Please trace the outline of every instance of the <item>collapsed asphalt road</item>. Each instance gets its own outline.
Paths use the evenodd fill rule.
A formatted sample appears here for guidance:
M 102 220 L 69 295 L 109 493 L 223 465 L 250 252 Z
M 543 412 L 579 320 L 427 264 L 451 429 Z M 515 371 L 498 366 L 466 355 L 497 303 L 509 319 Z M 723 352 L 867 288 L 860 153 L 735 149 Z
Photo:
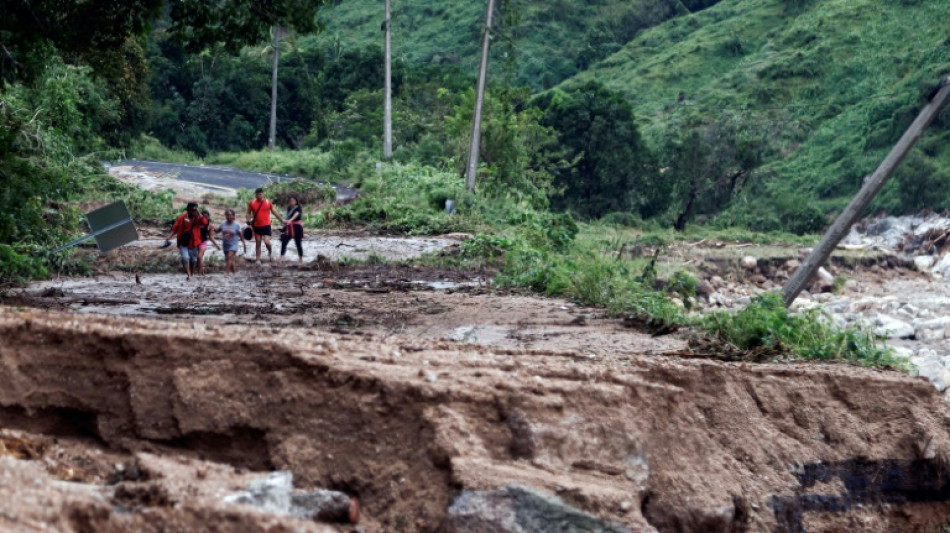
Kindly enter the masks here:
M 138 167 L 148 172 L 161 173 L 170 176 L 176 176 L 179 180 L 218 188 L 233 189 L 247 188 L 252 189 L 274 183 L 293 180 L 294 176 L 283 176 L 274 174 L 245 171 L 229 167 L 213 166 L 200 166 L 137 160 L 124 160 L 107 166 L 127 166 Z M 337 201 L 348 202 L 360 194 L 358 189 L 336 185 L 332 185 L 337 191 Z

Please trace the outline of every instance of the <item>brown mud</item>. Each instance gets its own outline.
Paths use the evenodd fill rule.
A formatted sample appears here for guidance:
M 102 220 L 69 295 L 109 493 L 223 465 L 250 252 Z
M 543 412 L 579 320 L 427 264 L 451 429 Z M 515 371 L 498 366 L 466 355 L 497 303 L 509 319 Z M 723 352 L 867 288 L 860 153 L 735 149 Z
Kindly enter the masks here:
M 945 531 L 950 522 L 950 409 L 928 381 L 896 372 L 842 365 L 729 363 L 671 356 L 684 353 L 685 340 L 670 335 L 654 337 L 623 326 L 623 321 L 569 301 L 492 289 L 490 269 L 457 270 L 385 263 L 385 252 L 397 260 L 454 245 L 455 239 L 418 244 L 349 233 L 335 236 L 380 261 L 358 264 L 325 255 L 304 263 L 240 263 L 237 276 L 224 276 L 213 260 L 209 274 L 186 281 L 169 251 L 155 248 L 157 231 L 145 231 L 145 241 L 104 256 L 93 278 L 61 278 L 4 294 L 0 316 L 0 531 L 308 531 L 449 532 L 448 508 L 463 490 L 489 490 L 516 483 L 559 496 L 569 505 L 640 532 Z M 707 279 L 724 278 L 715 291 L 736 302 L 781 282 L 785 262 L 800 256 L 799 250 L 705 244 L 671 249 L 666 258 L 692 265 Z M 274 469 L 291 471 L 296 489 L 336 489 L 361 502 L 360 524 L 325 524 L 224 503 L 224 498 Z M 844 295 L 884 290 L 897 282 L 906 291 L 927 291 L 927 279 L 888 262 L 886 255 L 861 252 L 832 264 L 856 282 L 842 288 Z M 761 259 L 756 273 L 738 267 L 740 256 L 751 253 Z
M 500 348 L 421 338 L 364 338 L 305 327 L 282 327 L 275 336 L 254 328 L 201 321 L 163 321 L 4 308 L 0 312 L 0 421 L 5 439 L 53 438 L 87 450 L 79 455 L 121 454 L 149 479 L 108 478 L 112 459 L 94 461 L 75 479 L 110 487 L 108 497 L 84 485 L 60 484 L 61 470 L 23 461 L 61 447 L 37 444 L 33 451 L 11 453 L 0 462 L 1 490 L 11 494 L 0 507 L 0 525 L 9 530 L 30 530 L 30 524 L 45 524 L 68 531 L 198 530 L 197 523 L 214 523 L 217 531 L 292 530 L 298 520 L 250 513 L 212 498 L 203 469 L 221 469 L 221 484 L 238 487 L 235 476 L 276 469 L 293 471 L 297 486 L 338 489 L 360 500 L 365 531 L 439 531 L 453 498 L 463 489 L 489 489 L 516 482 L 558 495 L 571 505 L 639 531 L 937 531 L 950 520 L 949 409 L 929 383 L 894 372 L 833 365 L 749 365 L 637 355 L 588 358 L 575 351 Z

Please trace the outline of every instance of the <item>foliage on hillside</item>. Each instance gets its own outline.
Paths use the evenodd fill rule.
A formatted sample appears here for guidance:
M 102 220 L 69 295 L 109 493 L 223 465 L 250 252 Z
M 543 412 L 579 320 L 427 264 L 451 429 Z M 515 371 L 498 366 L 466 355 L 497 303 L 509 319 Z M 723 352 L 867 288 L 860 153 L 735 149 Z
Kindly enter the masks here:
M 508 74 L 514 83 L 538 89 L 547 88 L 587 68 L 592 64 L 618 50 L 639 32 L 670 18 L 695 12 L 714 4 L 720 0 L 601 0 L 580 2 L 573 0 L 504 0 L 497 3 L 491 68 L 495 74 Z M 393 57 L 410 65 L 457 64 L 466 72 L 474 73 L 477 69 L 480 39 L 485 17 L 485 2 L 461 2 L 457 0 L 412 0 L 392 3 Z M 343 50 L 360 49 L 381 44 L 382 3 L 369 0 L 346 0 L 320 12 L 319 18 L 327 32 L 314 37 L 319 43 Z
M 881 2 L 870 0 L 727 0 L 699 13 L 673 20 L 641 33 L 620 51 L 566 83 L 569 88 L 594 79 L 627 96 L 644 126 L 644 134 L 668 165 L 680 158 L 680 153 L 665 146 L 694 146 L 707 153 L 722 152 L 722 135 L 702 136 L 704 131 L 729 127 L 736 141 L 724 151 L 737 152 L 751 144 L 761 162 L 748 168 L 739 161 L 707 174 L 704 179 L 723 183 L 729 175 L 739 174 L 739 182 L 721 190 L 722 200 L 706 194 L 708 205 L 694 207 L 696 214 L 714 214 L 728 202 L 730 206 L 721 222 L 742 224 L 762 229 L 819 230 L 827 223 L 826 216 L 856 191 L 865 175 L 870 174 L 920 110 L 927 94 L 950 69 L 950 3 L 921 1 Z M 950 111 L 945 109 L 875 205 L 879 208 L 907 213 L 925 207 L 950 209 Z

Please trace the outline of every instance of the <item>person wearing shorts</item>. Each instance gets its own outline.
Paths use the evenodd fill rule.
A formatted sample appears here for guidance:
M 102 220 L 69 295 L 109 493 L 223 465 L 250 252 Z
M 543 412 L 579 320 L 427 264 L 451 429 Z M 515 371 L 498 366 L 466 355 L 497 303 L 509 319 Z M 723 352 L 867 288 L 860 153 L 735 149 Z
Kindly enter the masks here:
M 201 238 L 200 229 L 202 224 L 207 225 L 208 221 L 198 213 L 198 204 L 190 201 L 186 208 L 186 212 L 176 219 L 165 242 L 169 244 L 172 237 L 175 236 L 182 265 L 186 275 L 186 279 L 190 280 L 195 271 L 198 258 L 198 247 Z
M 226 259 L 225 272 L 233 274 L 236 273 L 235 258 L 238 248 L 238 241 L 242 244 L 246 253 L 246 244 L 242 232 L 240 224 L 235 222 L 236 215 L 233 209 L 228 209 L 225 211 L 226 221 L 213 231 L 221 234 L 221 238 L 222 248 Z
M 264 197 L 264 192 L 262 188 L 258 188 L 255 192 L 255 199 L 249 202 L 246 214 L 247 224 L 253 227 L 255 243 L 256 262 L 260 264 L 261 254 L 261 243 L 263 241 L 268 251 L 269 259 L 272 260 L 272 248 L 270 240 L 271 234 L 271 214 L 278 219 L 282 223 L 282 219 L 275 209 L 274 204 Z

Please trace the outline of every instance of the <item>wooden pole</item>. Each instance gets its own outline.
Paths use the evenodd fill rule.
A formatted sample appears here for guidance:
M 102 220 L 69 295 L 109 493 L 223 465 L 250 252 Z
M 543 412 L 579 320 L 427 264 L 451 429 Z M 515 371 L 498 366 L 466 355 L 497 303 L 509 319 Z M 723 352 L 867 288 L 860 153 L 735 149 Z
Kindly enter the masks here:
M 492 19 L 494 8 L 494 0 L 488 0 L 485 27 L 483 31 L 482 51 L 477 88 L 472 131 L 465 178 L 467 190 L 471 191 L 475 189 L 480 143 L 482 110 L 483 106 L 490 46 Z
M 384 160 L 389 161 L 392 157 L 392 111 L 391 78 L 391 19 L 390 0 L 385 0 L 384 41 L 385 69 L 384 92 Z
M 783 295 L 786 306 L 790 306 L 821 265 L 826 262 L 837 245 L 864 211 L 894 171 L 950 97 L 950 78 L 946 78 L 941 83 L 938 89 L 878 168 L 865 182 L 861 189 L 827 231 L 820 242 L 790 278 L 783 290 Z
M 271 106 L 270 117 L 268 147 L 270 151 L 275 151 L 276 137 L 277 90 L 279 50 L 279 44 L 281 36 L 281 28 L 274 25 L 272 74 Z

